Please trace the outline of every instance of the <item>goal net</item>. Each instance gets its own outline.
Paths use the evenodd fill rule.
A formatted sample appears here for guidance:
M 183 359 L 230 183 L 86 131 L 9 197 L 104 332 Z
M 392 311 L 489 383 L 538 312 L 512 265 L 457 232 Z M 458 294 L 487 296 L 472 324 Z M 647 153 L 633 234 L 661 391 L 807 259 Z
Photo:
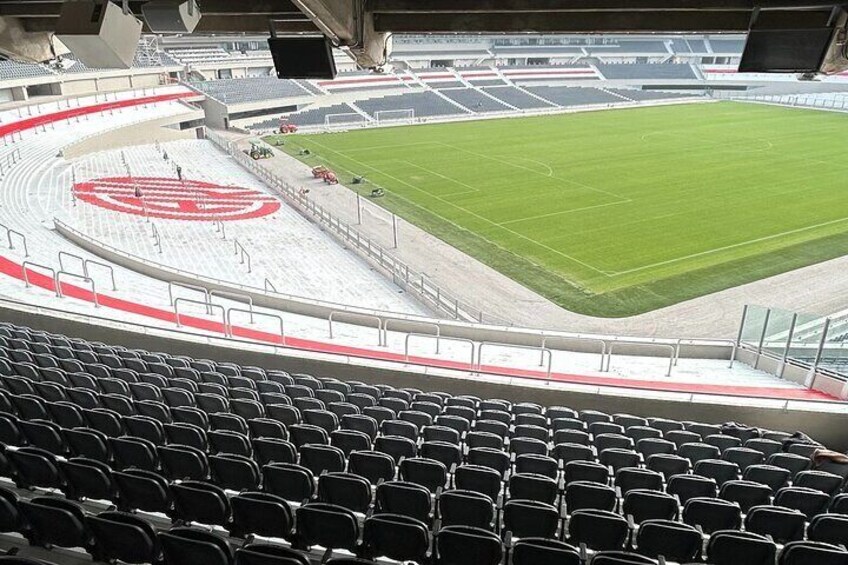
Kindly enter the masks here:
M 414 109 L 397 109 L 395 110 L 387 110 L 377 111 L 374 115 L 377 123 L 381 124 L 397 122 L 413 122 L 415 119 L 415 114 Z
M 328 129 L 354 127 L 367 125 L 369 121 L 364 115 L 357 113 L 335 113 L 325 115 L 325 125 Z

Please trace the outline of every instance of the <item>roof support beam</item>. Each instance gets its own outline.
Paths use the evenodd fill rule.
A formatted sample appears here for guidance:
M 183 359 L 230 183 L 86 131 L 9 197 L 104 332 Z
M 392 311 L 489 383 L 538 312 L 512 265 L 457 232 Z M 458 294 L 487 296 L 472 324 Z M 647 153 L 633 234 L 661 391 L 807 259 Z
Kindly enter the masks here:
M 741 10 L 731 11 L 705 11 L 696 13 L 674 11 L 624 12 L 490 13 L 430 13 L 416 17 L 398 13 L 378 13 L 374 15 L 375 29 L 381 32 L 414 33 L 519 33 L 527 32 L 546 33 L 573 33 L 710 32 L 748 32 L 752 12 Z M 775 11 L 761 12 L 758 27 L 795 29 L 825 25 L 829 16 L 829 11 Z

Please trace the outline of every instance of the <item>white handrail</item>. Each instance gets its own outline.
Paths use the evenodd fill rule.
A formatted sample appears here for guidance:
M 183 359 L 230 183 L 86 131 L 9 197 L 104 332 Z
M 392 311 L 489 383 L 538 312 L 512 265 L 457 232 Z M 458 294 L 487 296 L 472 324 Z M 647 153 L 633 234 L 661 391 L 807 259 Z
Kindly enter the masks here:
M 253 322 L 254 311 L 232 307 L 226 311 L 226 318 L 227 326 L 229 329 L 229 334 L 232 338 L 234 334 L 232 320 L 232 313 L 250 313 L 251 325 Z M 279 321 L 279 332 L 281 340 L 281 344 L 285 345 L 286 341 L 284 327 L 284 322 L 282 316 L 264 312 L 256 312 L 255 314 L 259 316 L 264 316 Z
M 606 371 L 609 372 L 614 347 L 616 344 L 626 346 L 647 347 L 651 347 L 667 349 L 670 351 L 668 371 L 665 376 L 670 378 L 674 364 L 676 350 L 675 345 L 649 342 L 642 342 L 614 340 L 610 342 L 610 343 L 607 353 L 607 358 Z
M 22 273 L 25 284 L 25 288 L 29 288 L 31 285 L 29 278 L 27 266 L 40 268 L 46 270 L 50 272 L 50 277 L 55 281 L 56 276 L 56 272 L 54 268 L 44 265 L 39 264 L 31 261 L 24 261 L 21 266 L 22 268 Z M 59 297 L 59 293 L 58 286 L 54 284 L 54 291 L 57 297 Z
M 477 347 L 478 354 L 477 357 L 477 371 L 478 373 L 482 371 L 482 355 L 484 346 L 489 346 L 502 347 L 527 351 L 541 351 L 542 355 L 544 355 L 546 351 L 548 355 L 548 361 L 546 369 L 546 378 L 550 380 L 552 372 L 552 351 L 543 347 L 528 346 L 485 341 L 480 341 Z
M 334 317 L 338 315 L 349 317 L 375 320 L 377 321 L 378 339 L 378 346 L 383 346 L 383 322 L 381 317 L 374 315 L 355 313 L 356 312 L 338 311 L 335 310 L 330 312 L 328 317 L 329 331 L 329 338 L 334 339 L 333 328 Z
M 61 289 L 61 277 L 64 273 L 67 277 L 75 278 L 84 282 L 90 283 L 94 303 L 96 308 L 100 307 L 97 295 L 95 281 L 89 277 L 62 270 L 60 270 L 55 272 L 54 281 L 58 298 L 64 298 L 64 294 Z
M 221 310 L 223 329 L 224 336 L 229 335 L 225 308 L 220 305 L 190 299 L 183 297 L 178 297 L 174 302 L 174 307 L 175 319 L 177 327 L 181 327 L 181 318 L 179 310 L 179 304 L 189 304 L 202 305 L 207 308 L 207 315 L 212 315 L 211 309 L 218 308 Z

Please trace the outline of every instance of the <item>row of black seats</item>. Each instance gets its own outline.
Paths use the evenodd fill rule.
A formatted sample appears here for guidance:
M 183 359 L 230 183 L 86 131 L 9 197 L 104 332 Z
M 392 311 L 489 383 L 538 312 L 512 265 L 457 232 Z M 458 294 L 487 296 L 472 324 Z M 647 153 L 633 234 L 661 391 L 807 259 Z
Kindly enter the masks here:
M 136 515 L 113 510 L 89 516 L 79 504 L 48 496 L 19 501 L 12 492 L 0 488 L 0 523 L 5 531 L 22 532 L 32 544 L 86 549 L 95 560 L 119 560 L 129 563 L 158 563 L 161 557 L 166 565 L 309 565 L 306 550 L 322 548 L 325 560 L 339 549 L 370 559 L 384 557 L 398 561 L 410 561 L 423 565 L 433 562 L 440 565 L 499 565 L 502 561 L 518 565 L 644 564 L 702 562 L 717 565 L 773 565 L 778 554 L 780 565 L 846 565 L 848 557 L 844 547 L 818 542 L 789 542 L 781 549 L 769 538 L 752 532 L 720 531 L 712 533 L 704 551 L 701 533 L 694 528 L 662 520 L 646 521 L 634 536 L 627 522 L 613 514 L 590 510 L 575 512 L 568 524 L 569 540 L 578 546 L 547 538 L 501 538 L 486 530 L 469 526 L 444 526 L 431 531 L 424 523 L 404 515 L 376 514 L 366 518 L 361 528 L 357 517 L 348 510 L 332 504 L 314 502 L 298 507 L 295 518 L 284 500 L 265 493 L 243 493 L 233 498 L 233 536 L 262 535 L 286 540 L 291 547 L 275 544 L 246 544 L 234 553 L 229 543 L 221 534 L 179 526 L 158 534 L 151 523 Z M 197 489 L 198 485 L 184 482 L 171 488 Z M 355 562 L 341 559 L 329 563 Z

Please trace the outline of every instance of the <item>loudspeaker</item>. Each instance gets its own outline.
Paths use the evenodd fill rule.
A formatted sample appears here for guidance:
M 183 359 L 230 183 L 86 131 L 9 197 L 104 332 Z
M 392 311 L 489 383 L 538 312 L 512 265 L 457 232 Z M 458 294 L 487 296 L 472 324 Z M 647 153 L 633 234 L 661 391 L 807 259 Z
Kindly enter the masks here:
M 196 0 L 152 0 L 143 4 L 141 9 L 145 22 L 152 33 L 192 33 L 197 25 L 201 18 L 201 13 Z
M 109 1 L 101 2 L 74 1 L 62 3 L 62 8 L 56 26 L 56 37 L 81 61 L 88 67 L 97 68 L 127 68 L 131 67 L 142 30 L 142 22 L 130 14 L 124 14 L 121 7 Z
M 285 79 L 334 79 L 337 72 L 330 41 L 323 36 L 279 36 L 269 38 L 268 42 L 278 78 Z

